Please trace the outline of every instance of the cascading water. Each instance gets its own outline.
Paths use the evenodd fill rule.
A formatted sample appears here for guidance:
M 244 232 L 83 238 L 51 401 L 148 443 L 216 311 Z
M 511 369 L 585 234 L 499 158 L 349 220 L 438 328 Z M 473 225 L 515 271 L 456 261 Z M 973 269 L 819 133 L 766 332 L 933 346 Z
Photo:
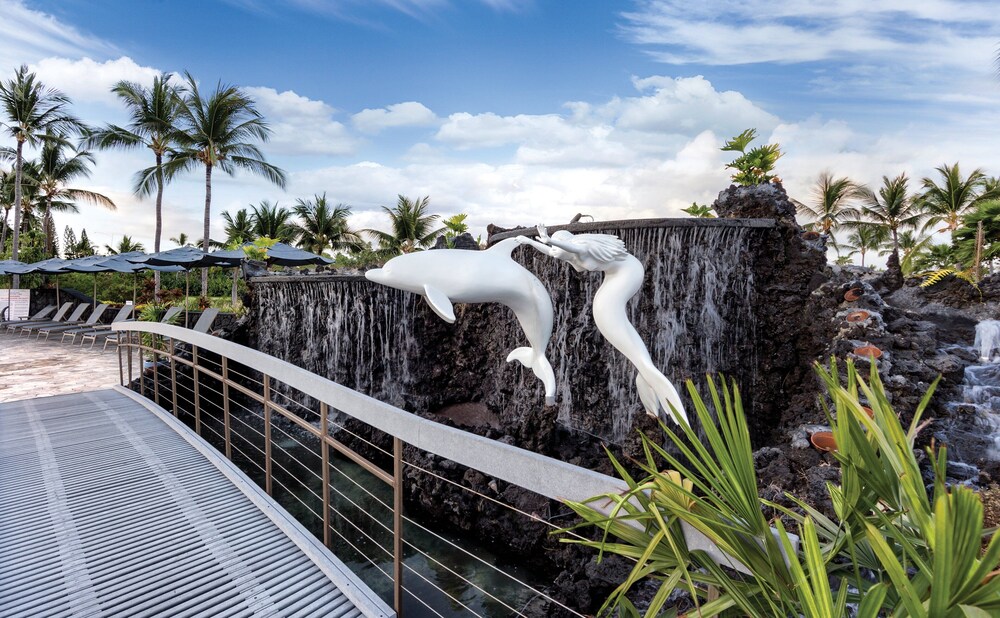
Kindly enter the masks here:
M 509 351 L 526 343 L 512 312 L 499 305 L 458 305 L 456 325 L 447 325 L 434 316 L 418 297 L 350 276 L 266 277 L 254 281 L 257 348 L 379 399 L 416 412 L 431 412 L 454 403 L 481 402 L 509 427 L 543 405 L 540 383 L 527 369 L 503 361 Z M 756 229 L 734 220 L 703 222 L 684 221 L 673 225 L 605 227 L 604 231 L 618 235 L 646 268 L 646 284 L 629 306 L 629 317 L 648 346 L 654 362 L 682 393 L 684 379 L 702 381 L 706 373 L 725 372 L 747 388 L 755 380 L 754 284 L 749 242 Z M 551 294 L 556 315 L 552 340 L 547 353 L 557 377 L 557 419 L 565 426 L 618 442 L 631 430 L 636 414 L 643 414 L 634 383 L 635 370 L 626 358 L 603 339 L 593 324 L 589 308 L 603 276 L 598 273 L 577 273 L 569 266 L 525 247 L 514 256 L 539 277 Z
M 977 323 L 974 349 L 981 362 L 966 367 L 963 381 L 960 387 L 961 400 L 951 404 L 952 413 L 961 420 L 945 433 L 953 438 L 957 436 L 972 443 L 975 447 L 984 446 L 986 448 L 970 448 L 966 453 L 954 451 L 954 458 L 959 461 L 968 459 L 971 454 L 982 452 L 989 459 L 1000 461 L 1000 321 L 990 320 Z

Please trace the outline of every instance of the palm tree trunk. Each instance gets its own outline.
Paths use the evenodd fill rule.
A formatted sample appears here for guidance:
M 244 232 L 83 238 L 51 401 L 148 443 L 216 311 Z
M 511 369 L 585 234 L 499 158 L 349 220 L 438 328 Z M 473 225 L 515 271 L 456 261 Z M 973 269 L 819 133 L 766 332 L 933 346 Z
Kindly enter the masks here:
M 232 283 L 231 300 L 231 304 L 235 310 L 235 306 L 237 302 L 237 280 L 239 269 L 234 267 L 232 274 Z
M 210 221 L 211 211 L 211 185 L 212 165 L 206 164 L 205 180 L 206 186 L 206 192 L 204 218 L 203 225 L 203 251 L 207 253 L 209 249 Z M 201 292 L 203 296 L 207 296 L 208 292 L 208 268 L 203 268 L 201 277 L 202 281 Z
M 53 257 L 52 252 L 51 232 L 50 228 L 51 196 L 46 196 L 44 216 L 43 225 L 43 229 L 45 237 L 45 254 L 46 258 Z
M 865 266 L 865 254 L 866 252 L 862 250 L 860 253 L 861 255 L 861 263 L 860 265 L 863 269 Z
M 0 223 L 0 253 L 4 252 L 6 244 L 7 231 L 9 227 L 8 222 L 8 218 L 9 210 L 5 209 L 4 215 Z
M 15 173 L 14 200 L 14 211 L 15 209 L 12 243 L 12 250 L 11 259 L 18 260 L 22 204 L 22 189 L 21 185 L 23 174 L 23 140 L 18 139 L 16 150 Z M 19 275 L 15 274 L 12 280 L 12 289 L 19 289 Z
M 155 223 L 154 252 L 160 252 L 160 245 L 162 229 L 162 208 L 163 186 L 162 153 L 156 152 L 157 180 L 157 191 L 155 207 Z M 157 303 L 160 301 L 160 271 L 154 271 L 154 298 Z

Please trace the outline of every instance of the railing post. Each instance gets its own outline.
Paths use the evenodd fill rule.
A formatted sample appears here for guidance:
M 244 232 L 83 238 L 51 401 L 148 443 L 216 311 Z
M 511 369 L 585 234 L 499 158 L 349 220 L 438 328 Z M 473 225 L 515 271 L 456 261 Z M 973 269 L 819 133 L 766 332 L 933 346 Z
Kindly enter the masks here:
M 230 415 L 230 402 L 228 370 L 228 358 L 222 355 L 221 360 L 223 397 L 224 427 L 225 455 L 232 461 Z
M 265 469 L 265 490 L 268 495 L 272 495 L 272 464 L 271 443 L 270 388 L 270 376 L 263 375 L 264 423 Z
M 159 337 L 157 334 L 152 336 L 151 343 L 153 362 L 152 368 L 153 374 L 154 402 L 159 406 L 159 391 L 158 368 L 158 354 L 157 349 L 158 345 L 157 342 Z
M 174 339 L 170 337 L 170 359 L 171 373 L 172 395 L 172 410 L 175 418 L 179 417 L 178 398 L 178 390 L 176 366 L 176 351 Z
M 122 349 L 121 345 L 116 345 L 116 349 L 118 358 L 119 365 L 120 381 L 121 386 L 126 386 L 125 382 L 125 378 L 123 362 L 123 358 Z M 119 343 L 123 334 L 127 334 L 120 330 L 118 334 L 119 338 Z M 75 342 L 75 337 L 73 341 Z
M 125 337 L 127 350 L 128 368 L 128 387 L 131 389 L 133 381 L 133 348 L 132 343 L 134 332 L 132 331 L 125 331 Z M 121 340 L 120 339 L 119 344 L 120 346 Z
M 397 617 L 401 618 L 403 611 L 403 587 L 402 583 L 403 571 L 403 506 L 402 441 L 397 437 L 393 438 L 393 493 L 394 497 L 393 506 L 393 525 L 394 533 L 393 564 L 394 606 Z
M 192 345 L 192 359 L 193 391 L 195 423 L 196 434 L 201 435 L 200 395 L 198 359 L 198 347 Z
M 329 412 L 328 405 L 323 401 L 320 405 L 321 452 L 322 466 L 322 478 L 323 486 L 322 490 L 323 516 L 324 531 L 323 536 L 324 543 L 327 548 L 330 548 L 332 543 L 330 523 L 330 470 L 328 434 L 328 416 Z
M 138 365 L 140 388 L 140 393 L 144 397 L 146 397 L 145 388 L 145 378 L 144 357 L 144 353 L 142 347 L 141 335 L 138 336 Z

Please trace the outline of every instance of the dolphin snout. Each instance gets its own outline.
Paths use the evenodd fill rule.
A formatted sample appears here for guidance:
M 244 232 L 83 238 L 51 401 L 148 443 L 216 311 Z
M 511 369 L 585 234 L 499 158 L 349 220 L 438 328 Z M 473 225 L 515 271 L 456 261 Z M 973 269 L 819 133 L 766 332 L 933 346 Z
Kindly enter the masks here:
M 383 283 L 386 279 L 384 269 L 380 268 L 365 271 L 365 277 L 369 280 L 378 283 Z

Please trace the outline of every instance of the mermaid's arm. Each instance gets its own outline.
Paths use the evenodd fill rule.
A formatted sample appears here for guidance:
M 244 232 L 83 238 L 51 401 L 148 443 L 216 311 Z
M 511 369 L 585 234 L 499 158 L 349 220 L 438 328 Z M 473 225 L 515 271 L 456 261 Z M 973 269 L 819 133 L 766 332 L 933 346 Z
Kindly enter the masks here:
M 526 245 L 530 245 L 543 254 L 549 255 L 551 247 L 534 239 L 524 236 L 517 236 L 516 238 L 519 244 Z

